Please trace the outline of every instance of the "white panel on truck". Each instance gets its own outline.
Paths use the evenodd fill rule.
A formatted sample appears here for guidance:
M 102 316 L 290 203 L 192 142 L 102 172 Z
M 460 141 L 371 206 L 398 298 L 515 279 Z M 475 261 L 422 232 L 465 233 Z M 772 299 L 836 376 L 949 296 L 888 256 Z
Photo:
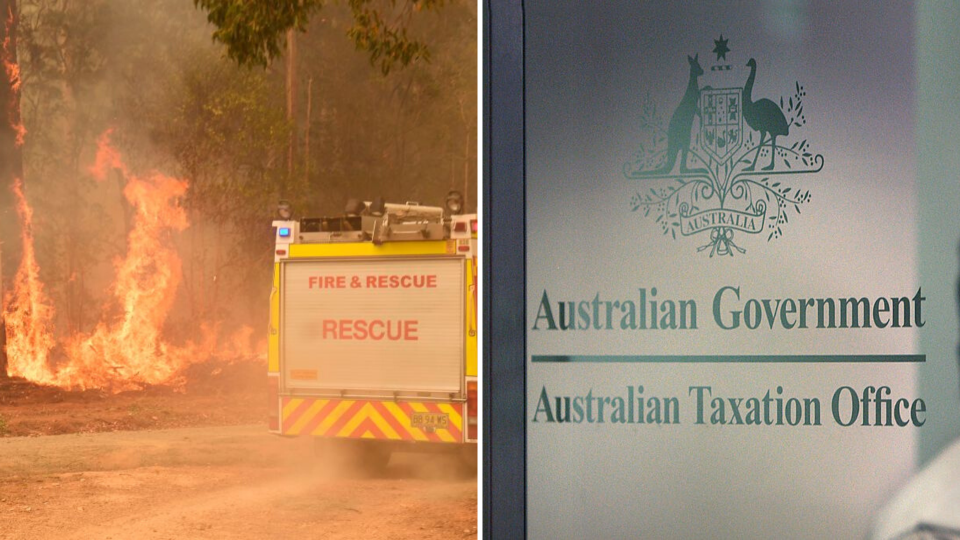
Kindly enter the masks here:
M 344 391 L 369 391 L 387 395 L 393 392 L 460 392 L 463 378 L 464 346 L 464 268 L 462 259 L 403 259 L 399 260 L 291 260 L 283 263 L 281 309 L 281 359 L 286 389 Z

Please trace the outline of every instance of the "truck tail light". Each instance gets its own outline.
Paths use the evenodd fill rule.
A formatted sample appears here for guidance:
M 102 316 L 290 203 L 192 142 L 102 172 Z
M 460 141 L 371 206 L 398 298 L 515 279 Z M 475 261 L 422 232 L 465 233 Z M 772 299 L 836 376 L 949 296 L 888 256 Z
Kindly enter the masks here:
M 478 384 L 476 380 L 467 382 L 467 421 L 468 427 L 467 434 L 467 438 L 473 440 L 477 440 L 478 412 L 477 404 L 478 388 Z
M 471 220 L 471 232 L 473 233 L 477 233 L 478 231 L 478 221 L 476 220 Z
M 268 392 L 269 430 L 276 432 L 280 431 L 279 418 L 279 377 L 275 373 L 268 375 Z

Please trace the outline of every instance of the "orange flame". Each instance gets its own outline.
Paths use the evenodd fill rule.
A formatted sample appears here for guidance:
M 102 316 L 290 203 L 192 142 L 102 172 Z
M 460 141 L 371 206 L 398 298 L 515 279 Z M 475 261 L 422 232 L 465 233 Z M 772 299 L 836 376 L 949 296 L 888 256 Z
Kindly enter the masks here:
M 113 147 L 110 142 L 110 138 L 114 130 L 111 128 L 105 131 L 97 140 L 98 149 L 93 165 L 89 168 L 89 172 L 99 181 L 103 181 L 110 170 L 116 169 L 126 176 L 130 174 L 122 160 L 121 156 L 118 150 Z
M 181 262 L 178 254 L 170 244 L 169 232 L 184 230 L 188 224 L 184 211 L 177 203 L 187 190 L 187 182 L 155 172 L 148 178 L 129 177 L 123 194 L 136 210 L 133 228 L 129 234 L 127 256 L 116 263 L 117 274 L 113 295 L 123 311 L 120 319 L 111 324 L 101 322 L 91 335 L 81 337 L 67 344 L 71 364 L 63 372 L 70 378 L 71 385 L 83 386 L 92 385 L 102 387 L 118 384 L 128 387 L 122 382 L 155 384 L 166 382 L 184 366 L 185 358 L 162 340 L 161 333 L 181 279 Z M 124 171 L 118 155 L 104 136 L 98 155 L 97 164 L 112 162 Z
M 8 106 L 8 114 L 11 126 L 16 134 L 16 143 L 18 147 L 23 145 L 26 131 L 21 119 L 20 110 L 20 89 L 22 81 L 19 66 L 17 62 L 15 49 L 11 44 L 11 34 L 16 31 L 16 16 L 12 4 L 8 9 L 8 16 L 6 20 L 5 35 L 2 46 L 2 59 L 7 77 L 11 85 L 11 97 Z
M 118 151 L 111 146 L 109 130 L 99 138 L 97 158 L 90 170 L 99 181 L 112 169 L 119 170 L 126 178 L 125 197 L 135 211 L 125 257 L 115 262 L 116 278 L 113 288 L 113 300 L 120 308 L 121 315 L 112 321 L 101 321 L 89 335 L 77 335 L 64 342 L 65 360 L 52 370 L 49 360 L 54 344 L 51 328 L 53 309 L 44 294 L 33 252 L 30 209 L 17 186 L 23 224 L 24 257 L 13 292 L 5 301 L 8 326 L 8 351 L 10 355 L 10 373 L 38 382 L 67 387 L 96 387 L 119 391 L 138 388 L 148 384 L 182 384 L 182 371 L 193 362 L 208 360 L 217 354 L 238 354 L 249 357 L 252 329 L 241 329 L 236 336 L 219 348 L 216 342 L 217 328 L 202 327 L 203 340 L 180 347 L 169 344 L 163 338 L 162 332 L 182 278 L 181 259 L 172 244 L 172 235 L 187 228 L 188 220 L 179 202 L 188 188 L 187 182 L 155 172 L 143 178 L 130 174 Z
M 47 363 L 49 355 L 55 344 L 51 332 L 54 310 L 39 278 L 39 267 L 36 261 L 32 231 L 33 213 L 24 196 L 21 180 L 17 179 L 13 187 L 17 203 L 16 207 L 21 223 L 22 259 L 14 280 L 14 289 L 3 298 L 3 312 L 7 333 L 8 374 L 38 381 L 52 381 L 53 375 Z

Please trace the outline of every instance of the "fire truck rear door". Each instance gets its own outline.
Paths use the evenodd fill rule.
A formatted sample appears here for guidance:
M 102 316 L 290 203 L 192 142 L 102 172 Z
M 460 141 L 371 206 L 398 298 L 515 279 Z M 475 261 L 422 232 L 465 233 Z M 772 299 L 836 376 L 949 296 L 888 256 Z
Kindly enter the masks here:
M 281 368 L 286 389 L 315 393 L 340 392 L 388 396 L 398 392 L 460 392 L 464 374 L 464 270 L 462 258 L 412 258 L 408 259 L 290 260 L 283 262 L 281 308 Z

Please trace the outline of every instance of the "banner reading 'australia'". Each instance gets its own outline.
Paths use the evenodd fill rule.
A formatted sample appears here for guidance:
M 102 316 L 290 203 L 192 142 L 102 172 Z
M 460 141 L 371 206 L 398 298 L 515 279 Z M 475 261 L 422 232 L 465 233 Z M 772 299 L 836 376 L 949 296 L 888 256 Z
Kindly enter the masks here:
M 927 348 L 925 339 L 954 323 L 953 275 L 921 275 L 920 186 L 917 171 L 917 80 L 915 7 L 909 2 L 608 2 L 538 1 L 525 3 L 525 76 L 527 227 L 527 529 L 531 538 L 865 538 L 874 530 L 877 513 L 929 457 L 923 443 L 955 432 L 954 400 L 924 386 L 931 373 L 955 373 L 956 351 Z

